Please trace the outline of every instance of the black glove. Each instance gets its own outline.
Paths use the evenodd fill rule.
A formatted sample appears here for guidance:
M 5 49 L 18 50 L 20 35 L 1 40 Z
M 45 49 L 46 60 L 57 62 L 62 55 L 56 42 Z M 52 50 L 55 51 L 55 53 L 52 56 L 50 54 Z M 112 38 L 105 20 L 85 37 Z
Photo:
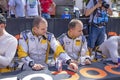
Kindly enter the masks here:
M 71 59 L 70 59 L 66 61 L 66 65 L 67 63 L 68 65 L 71 63 Z

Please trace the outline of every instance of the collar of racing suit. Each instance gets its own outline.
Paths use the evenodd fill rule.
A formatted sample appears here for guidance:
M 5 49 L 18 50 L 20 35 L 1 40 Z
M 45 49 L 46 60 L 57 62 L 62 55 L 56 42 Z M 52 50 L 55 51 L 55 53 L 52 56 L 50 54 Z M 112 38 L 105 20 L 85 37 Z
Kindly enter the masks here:
M 71 35 L 69 30 L 67 33 L 67 37 L 71 39 L 75 39 L 76 37 Z
M 42 37 L 36 34 L 35 33 L 32 28 L 32 33 L 33 35 L 38 37 L 38 38 Z M 43 39 L 47 40 L 45 39 L 47 39 L 47 35 L 42 35 Z

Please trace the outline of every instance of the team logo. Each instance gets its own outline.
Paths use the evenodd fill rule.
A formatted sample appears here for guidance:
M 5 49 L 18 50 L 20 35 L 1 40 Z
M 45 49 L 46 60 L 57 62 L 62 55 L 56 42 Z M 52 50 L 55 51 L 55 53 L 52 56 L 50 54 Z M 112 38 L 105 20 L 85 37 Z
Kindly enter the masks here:
M 66 42 L 66 45 L 69 45 L 70 43 L 71 42 Z
M 35 41 L 35 38 L 34 37 L 30 37 L 31 42 L 32 41 Z

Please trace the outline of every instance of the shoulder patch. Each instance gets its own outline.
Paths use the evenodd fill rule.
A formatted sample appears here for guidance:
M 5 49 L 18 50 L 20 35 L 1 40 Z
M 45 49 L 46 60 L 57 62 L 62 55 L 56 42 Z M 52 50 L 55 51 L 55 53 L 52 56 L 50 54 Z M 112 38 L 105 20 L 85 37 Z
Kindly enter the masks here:
M 64 33 L 61 35 L 56 39 L 63 38 L 65 36 L 66 36 L 67 33 Z
M 50 41 L 53 34 L 54 33 L 47 32 L 47 40 Z
M 26 41 L 28 38 L 27 34 L 31 32 L 31 30 L 24 30 L 26 31 L 22 31 L 21 34 Z
M 82 41 L 83 45 L 86 39 L 85 36 L 82 36 Z
M 62 35 L 57 38 L 58 40 L 61 44 L 62 46 L 64 43 L 63 38 L 65 37 L 67 33 L 63 33 Z

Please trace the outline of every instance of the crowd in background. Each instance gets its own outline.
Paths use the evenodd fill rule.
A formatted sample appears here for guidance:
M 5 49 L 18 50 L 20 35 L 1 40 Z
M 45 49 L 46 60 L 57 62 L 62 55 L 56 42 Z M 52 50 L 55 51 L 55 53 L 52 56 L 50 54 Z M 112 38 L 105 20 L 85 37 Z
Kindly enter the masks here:
M 0 13 L 1 13 L 6 16 L 9 17 L 16 18 L 20 17 L 24 17 L 28 18 L 30 17 L 41 16 L 41 15 L 45 18 L 50 18 L 50 14 L 52 14 L 54 13 L 50 11 L 56 6 L 54 2 L 51 0 L 0 0 Z
M 48 19 L 52 17 L 56 17 L 56 2 L 55 4 L 54 0 L 0 0 L 0 13 L 1 13 L 7 17 L 10 18 L 19 18 L 17 17 L 31 18 L 37 16 L 41 16 Z M 62 20 L 63 18 L 66 19 L 71 19 L 73 14 L 74 14 L 76 16 L 73 16 L 79 18 L 80 14 L 80 11 L 77 7 L 73 7 L 73 13 L 72 15 L 71 12 L 70 14 L 71 8 L 67 7 L 64 7 L 64 9 L 60 11 L 62 11 L 60 18 L 61 16 Z M 72 5 L 74 6 L 74 4 Z

